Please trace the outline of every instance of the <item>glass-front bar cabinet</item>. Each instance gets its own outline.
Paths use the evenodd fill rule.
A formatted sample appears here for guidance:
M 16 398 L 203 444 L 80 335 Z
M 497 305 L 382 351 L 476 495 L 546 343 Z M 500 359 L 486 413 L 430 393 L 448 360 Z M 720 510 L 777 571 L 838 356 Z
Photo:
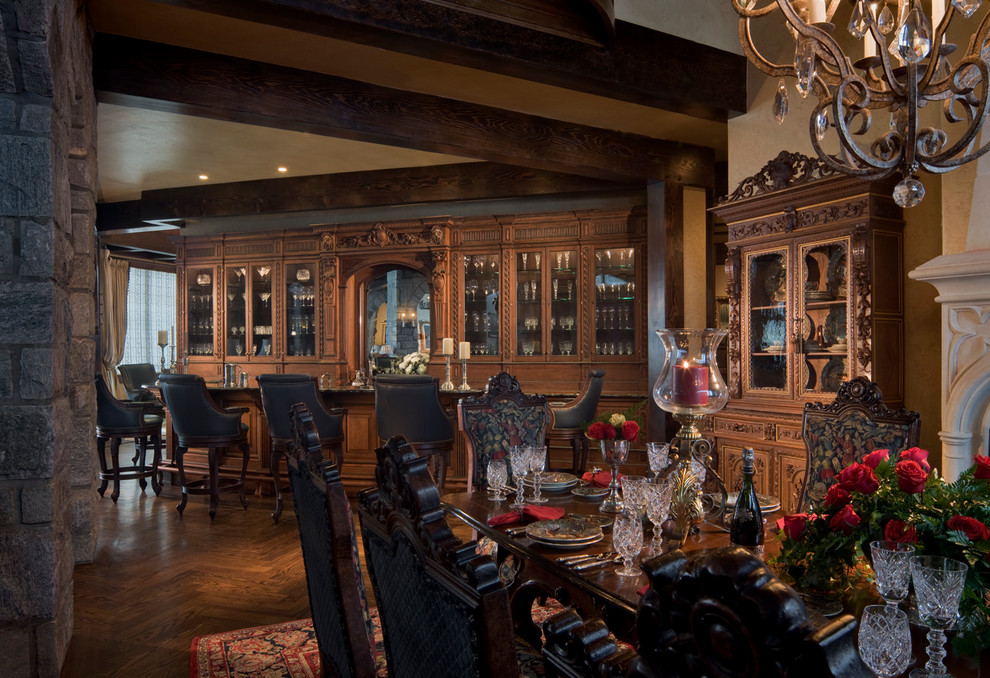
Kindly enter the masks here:
M 498 355 L 499 347 L 499 277 L 500 273 L 499 256 L 496 252 L 489 254 L 472 254 L 464 256 L 464 295 L 463 299 L 464 315 L 464 341 L 470 342 L 472 356 Z
M 595 354 L 601 356 L 634 355 L 636 351 L 636 278 L 635 249 L 630 247 L 595 249 Z
M 317 298 L 314 272 L 318 269 L 314 262 L 286 264 L 284 307 L 285 307 L 285 354 L 291 357 L 314 356 L 316 352 Z
M 187 291 L 187 312 L 185 321 L 186 331 L 186 354 L 192 356 L 212 356 L 214 352 L 214 280 L 215 272 L 213 267 L 192 267 L 186 271 Z

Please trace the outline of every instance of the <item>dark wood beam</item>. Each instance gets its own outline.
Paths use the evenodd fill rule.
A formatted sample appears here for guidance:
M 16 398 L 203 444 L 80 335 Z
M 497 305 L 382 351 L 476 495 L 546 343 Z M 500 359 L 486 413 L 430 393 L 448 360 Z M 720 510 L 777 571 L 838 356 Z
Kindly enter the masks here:
M 548 119 L 439 97 L 386 88 L 322 74 L 133 39 L 100 34 L 94 43 L 94 84 L 100 101 L 370 142 L 617 181 L 675 178 L 682 183 L 710 186 L 714 154 L 711 149 Z
M 610 47 L 597 46 L 457 8 L 418 0 L 198 0 L 159 0 L 163 3 L 354 42 L 622 100 L 712 120 L 726 121 L 731 113 L 746 112 L 746 57 L 618 20 Z
M 141 196 L 141 219 L 155 221 L 174 219 L 186 220 L 236 216 L 371 207 L 451 201 L 467 201 L 642 189 L 643 183 L 620 184 L 582 177 L 487 163 L 469 163 L 429 167 L 355 172 L 326 175 L 272 179 L 146 191 Z

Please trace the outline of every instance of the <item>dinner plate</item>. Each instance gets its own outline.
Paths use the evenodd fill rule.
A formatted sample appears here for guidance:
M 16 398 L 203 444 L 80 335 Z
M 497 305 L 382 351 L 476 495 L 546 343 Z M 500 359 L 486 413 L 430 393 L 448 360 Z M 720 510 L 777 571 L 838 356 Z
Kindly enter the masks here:
M 592 500 L 597 499 L 601 499 L 608 495 L 610 491 L 609 488 L 602 488 L 589 485 L 572 488 L 571 490 L 571 494 L 583 499 L 587 499 Z
M 565 517 L 563 518 L 539 521 L 526 525 L 526 535 L 532 539 L 544 543 L 564 544 L 592 543 L 603 536 L 601 527 L 580 517 Z
M 609 515 L 599 515 L 577 514 L 566 514 L 564 518 L 569 518 L 582 521 L 597 526 L 603 530 L 611 526 L 614 520 L 614 517 Z
M 537 537 L 528 537 L 535 543 L 545 546 L 556 548 L 581 548 L 596 543 L 604 538 L 604 534 L 598 534 L 597 536 L 582 540 L 558 541 L 541 539 Z
M 544 472 L 541 477 L 541 490 L 546 491 L 561 491 L 572 487 L 578 483 L 578 478 L 572 474 L 563 472 Z M 533 487 L 536 481 L 530 476 L 526 476 L 523 481 L 524 485 L 528 487 Z

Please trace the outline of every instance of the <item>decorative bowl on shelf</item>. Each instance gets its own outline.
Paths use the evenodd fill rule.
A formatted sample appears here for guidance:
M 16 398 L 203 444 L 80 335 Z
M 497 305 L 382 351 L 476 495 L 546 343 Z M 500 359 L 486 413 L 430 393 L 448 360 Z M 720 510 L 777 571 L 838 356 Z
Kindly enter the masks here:
M 305 268 L 302 268 L 296 271 L 296 279 L 301 282 L 305 282 L 310 280 L 311 275 L 310 270 Z

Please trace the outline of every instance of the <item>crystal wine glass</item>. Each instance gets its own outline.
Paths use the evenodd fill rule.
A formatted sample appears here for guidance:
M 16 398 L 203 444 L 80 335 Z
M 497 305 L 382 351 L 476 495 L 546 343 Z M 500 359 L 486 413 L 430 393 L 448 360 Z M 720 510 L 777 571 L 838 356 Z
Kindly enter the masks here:
M 669 513 L 674 488 L 674 484 L 669 477 L 660 483 L 649 483 L 644 486 L 644 492 L 646 500 L 646 514 L 653 526 L 652 530 L 653 536 L 650 546 L 650 551 L 655 555 L 659 555 L 662 548 L 662 526 Z
M 622 491 L 622 496 L 623 506 L 627 509 L 635 512 L 641 516 L 646 502 L 645 490 L 644 486 L 647 484 L 647 480 L 644 476 L 634 475 L 626 475 L 621 478 L 620 483 Z
M 669 443 L 648 442 L 647 446 L 648 460 L 650 469 L 654 476 L 654 483 L 659 477 L 660 472 L 666 467 L 669 459 Z
M 493 494 L 490 498 L 491 501 L 496 501 L 501 502 L 506 498 L 504 492 L 507 483 L 508 475 L 505 459 L 493 459 L 488 462 L 487 469 L 487 477 L 489 489 L 493 490 Z
M 533 476 L 534 493 L 529 502 L 538 504 L 547 503 L 547 498 L 541 496 L 541 487 L 542 473 L 545 468 L 546 456 L 546 446 L 531 446 L 526 448 L 526 453 L 529 459 L 529 468 Z
M 943 661 L 946 654 L 944 647 L 945 639 L 945 630 L 952 626 L 958 615 L 959 604 L 963 593 L 968 566 L 962 562 L 939 556 L 915 556 L 912 562 L 912 577 L 916 594 L 920 619 L 930 629 L 927 635 L 929 660 L 923 669 L 915 669 L 910 674 L 910 678 L 926 678 L 931 677 L 950 678 Z
M 634 560 L 641 550 L 643 545 L 643 527 L 638 513 L 624 509 L 615 519 L 613 525 L 613 548 L 623 559 L 623 564 L 616 570 L 616 574 L 624 576 L 637 576 L 641 574 L 641 570 L 633 566 Z
M 878 540 L 870 543 L 870 547 L 878 592 L 888 605 L 895 607 L 906 598 L 909 592 L 911 580 L 911 564 L 915 551 L 913 545 L 887 540 Z
M 906 669 L 911 660 L 911 642 L 910 629 L 906 613 L 893 605 L 871 605 L 865 607 L 860 622 L 858 636 L 859 654 L 866 666 L 878 676 L 887 678 L 899 675 Z
M 522 446 L 511 446 L 509 453 L 510 463 L 512 472 L 516 485 L 516 495 L 513 504 L 514 508 L 521 510 L 525 504 L 524 499 L 524 487 L 523 480 L 529 469 L 529 461 Z

